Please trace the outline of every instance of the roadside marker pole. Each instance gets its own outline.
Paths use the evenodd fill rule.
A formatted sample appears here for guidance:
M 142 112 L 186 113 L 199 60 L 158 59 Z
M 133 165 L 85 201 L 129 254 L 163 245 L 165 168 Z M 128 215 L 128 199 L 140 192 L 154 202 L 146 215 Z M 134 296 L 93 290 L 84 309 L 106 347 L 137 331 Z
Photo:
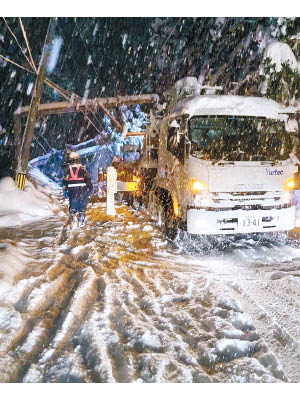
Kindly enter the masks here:
M 24 173 L 17 173 L 17 185 L 20 190 L 24 190 L 26 178 L 26 174 Z
M 117 172 L 115 168 L 111 166 L 107 168 L 107 193 L 106 210 L 106 214 L 111 216 L 115 216 L 116 214 L 115 206 L 114 201 L 115 201 L 114 196 L 117 191 Z

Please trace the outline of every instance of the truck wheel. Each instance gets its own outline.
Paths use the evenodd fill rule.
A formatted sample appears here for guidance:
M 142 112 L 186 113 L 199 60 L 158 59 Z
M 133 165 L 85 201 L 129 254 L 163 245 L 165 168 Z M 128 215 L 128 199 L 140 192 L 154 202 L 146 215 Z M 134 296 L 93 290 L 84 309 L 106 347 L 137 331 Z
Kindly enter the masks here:
M 176 237 L 178 233 L 179 229 L 178 224 L 179 226 L 178 221 L 175 217 L 173 211 L 172 203 L 171 203 L 165 212 L 164 220 L 165 230 L 166 235 L 172 240 L 174 240 Z
M 123 196 L 123 200 L 126 201 L 127 205 L 131 207 L 133 203 L 133 198 L 130 192 L 124 192 Z
M 132 193 L 129 193 L 128 196 L 128 205 L 131 207 L 133 207 L 134 202 L 134 198 Z
M 159 205 L 158 204 L 157 217 L 158 225 L 162 228 L 166 227 L 165 226 L 165 212 L 164 208 L 162 204 L 158 203 Z
M 133 197 L 132 204 L 132 208 L 136 210 L 140 210 L 141 204 L 141 202 L 136 197 L 132 196 Z

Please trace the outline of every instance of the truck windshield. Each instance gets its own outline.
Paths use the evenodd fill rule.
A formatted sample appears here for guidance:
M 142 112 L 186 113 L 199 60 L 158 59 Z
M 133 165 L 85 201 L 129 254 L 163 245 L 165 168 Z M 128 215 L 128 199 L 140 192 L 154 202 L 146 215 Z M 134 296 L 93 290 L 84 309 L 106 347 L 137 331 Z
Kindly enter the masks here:
M 191 118 L 189 122 L 189 138 L 191 142 L 191 155 L 201 159 L 216 161 L 222 160 L 227 161 L 274 161 L 288 159 L 293 147 L 291 137 L 286 131 L 284 122 L 279 120 L 256 117 L 230 116 L 200 116 Z

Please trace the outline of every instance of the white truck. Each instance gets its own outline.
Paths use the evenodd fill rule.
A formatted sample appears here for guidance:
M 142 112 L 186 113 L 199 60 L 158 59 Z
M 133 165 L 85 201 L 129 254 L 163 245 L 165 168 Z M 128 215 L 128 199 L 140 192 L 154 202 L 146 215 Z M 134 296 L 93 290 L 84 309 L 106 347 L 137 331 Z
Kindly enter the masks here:
M 191 234 L 199 235 L 238 234 L 261 232 L 288 231 L 295 227 L 295 203 L 293 199 L 294 175 L 298 170 L 299 159 L 295 156 L 298 143 L 298 126 L 296 121 L 289 119 L 284 107 L 272 100 L 260 97 L 225 95 L 216 94 L 211 88 L 199 85 L 195 77 L 188 77 L 178 81 L 172 89 L 165 93 L 167 100 L 167 106 L 163 117 L 151 115 L 150 123 L 145 134 L 143 155 L 139 167 L 144 183 L 144 195 L 150 214 L 162 221 L 168 236 L 174 238 L 179 227 Z

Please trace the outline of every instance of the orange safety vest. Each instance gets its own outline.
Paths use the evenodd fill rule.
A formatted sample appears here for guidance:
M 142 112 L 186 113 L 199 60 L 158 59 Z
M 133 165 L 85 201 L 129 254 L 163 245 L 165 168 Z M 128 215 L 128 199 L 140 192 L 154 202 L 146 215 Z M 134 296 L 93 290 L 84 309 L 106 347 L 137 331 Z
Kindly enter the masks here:
M 68 182 L 72 182 L 84 181 L 85 178 L 84 177 L 80 177 L 78 176 L 79 172 L 80 166 L 75 167 L 75 172 L 73 171 L 73 167 L 71 166 L 69 166 L 70 176 L 68 180 Z M 68 186 L 69 187 L 82 186 L 86 186 L 86 183 L 69 183 Z

